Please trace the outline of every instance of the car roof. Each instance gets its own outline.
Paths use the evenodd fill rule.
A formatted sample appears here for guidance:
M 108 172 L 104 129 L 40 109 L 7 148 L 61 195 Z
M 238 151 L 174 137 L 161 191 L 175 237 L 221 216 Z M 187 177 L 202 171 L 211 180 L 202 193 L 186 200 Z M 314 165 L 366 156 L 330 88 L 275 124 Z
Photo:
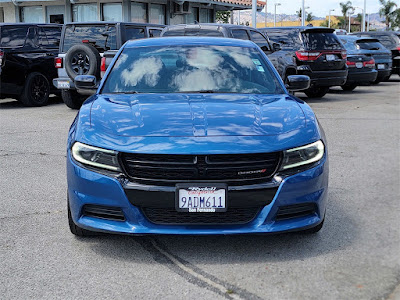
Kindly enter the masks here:
M 23 27 L 30 26 L 56 26 L 61 27 L 62 25 L 63 24 L 51 23 L 0 23 L 0 27 L 3 26 L 13 26 L 20 27 L 25 26 Z
M 124 22 L 117 22 L 99 21 L 96 21 L 92 22 L 70 22 L 65 24 L 66 26 L 75 25 L 112 25 L 121 24 L 132 25 L 145 26 L 160 27 L 164 27 L 167 25 L 156 24 L 146 23 L 142 23 Z
M 131 40 L 126 43 L 125 47 L 128 48 L 140 47 L 155 46 L 171 46 L 180 45 L 184 46 L 189 45 L 202 45 L 225 46 L 229 46 L 254 48 L 258 47 L 254 43 L 248 40 L 230 39 L 219 37 L 190 37 L 186 36 L 184 37 L 166 37 L 146 39 Z
M 366 40 L 379 42 L 379 40 L 373 37 L 363 36 L 349 35 L 338 35 L 339 39 L 347 40 L 352 41 L 357 41 Z
M 166 27 L 166 30 L 179 29 L 201 29 L 199 28 L 208 29 L 213 29 L 217 30 L 220 28 L 239 28 L 248 29 L 259 30 L 257 29 L 252 27 L 241 25 L 230 24 L 214 23 L 199 23 L 195 24 L 184 24 L 170 25 Z
M 260 30 L 289 30 L 298 29 L 304 31 L 318 31 L 322 30 L 325 31 L 329 31 L 333 32 L 336 31 L 332 28 L 324 27 L 320 27 L 302 26 L 289 26 L 287 27 L 271 27 L 257 28 Z

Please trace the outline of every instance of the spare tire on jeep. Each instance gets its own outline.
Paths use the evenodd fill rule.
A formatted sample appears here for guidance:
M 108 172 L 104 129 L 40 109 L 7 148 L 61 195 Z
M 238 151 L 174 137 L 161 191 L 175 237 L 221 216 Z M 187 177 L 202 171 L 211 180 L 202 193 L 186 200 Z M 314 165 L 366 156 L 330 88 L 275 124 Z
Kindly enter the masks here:
M 93 46 L 89 44 L 78 44 L 71 47 L 66 54 L 65 59 L 65 68 L 68 75 L 71 79 L 75 79 L 76 75 L 93 75 L 99 78 L 100 74 L 100 68 L 101 60 L 100 55 L 97 49 Z

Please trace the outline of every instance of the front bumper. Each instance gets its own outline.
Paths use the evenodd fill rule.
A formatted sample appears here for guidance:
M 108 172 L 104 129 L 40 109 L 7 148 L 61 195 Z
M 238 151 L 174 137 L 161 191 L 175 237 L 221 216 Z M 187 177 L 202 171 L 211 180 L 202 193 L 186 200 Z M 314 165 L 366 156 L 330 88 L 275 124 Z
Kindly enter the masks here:
M 302 70 L 298 68 L 298 74 L 301 75 L 306 75 L 310 77 L 311 81 L 310 87 L 323 87 L 338 86 L 343 85 L 346 81 L 348 73 L 348 69 L 340 70 L 315 71 L 311 71 L 310 69 L 306 70 Z
M 328 182 L 328 165 L 326 157 L 315 167 L 283 179 L 278 177 L 263 186 L 267 195 L 274 191 L 270 199 L 249 223 L 238 225 L 221 224 L 215 225 L 196 225 L 192 224 L 176 225 L 155 224 L 148 220 L 139 206 L 132 205 L 136 201 L 140 205 L 147 201 L 145 196 L 133 200 L 132 195 L 140 196 L 136 192 L 139 188 L 142 192 L 159 191 L 166 187 L 149 186 L 141 188 L 120 178 L 105 175 L 83 168 L 75 163 L 68 154 L 67 164 L 68 194 L 72 217 L 76 225 L 87 230 L 125 234 L 233 234 L 256 233 L 272 233 L 301 230 L 316 226 L 323 220 L 325 211 Z M 82 208 L 87 204 L 121 208 L 125 218 L 121 221 L 112 220 L 83 215 Z M 305 203 L 314 204 L 316 209 L 312 214 L 277 221 L 276 216 L 281 206 L 299 205 Z M 239 187 L 233 187 L 228 189 L 228 206 L 229 204 L 229 194 Z M 236 194 L 236 201 L 240 201 L 240 195 Z M 170 191 L 164 190 L 167 198 Z

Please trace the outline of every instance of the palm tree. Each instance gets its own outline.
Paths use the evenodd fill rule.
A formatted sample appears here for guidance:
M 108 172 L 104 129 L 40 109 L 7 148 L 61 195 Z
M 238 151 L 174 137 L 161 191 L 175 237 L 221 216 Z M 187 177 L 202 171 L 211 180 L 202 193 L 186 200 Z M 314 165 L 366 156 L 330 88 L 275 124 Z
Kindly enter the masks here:
M 299 21 L 301 21 L 302 15 L 302 8 L 301 8 L 297 11 L 296 12 L 297 16 L 299 17 Z
M 313 21 L 314 19 L 314 17 L 311 12 L 309 13 L 307 13 L 306 21 L 309 22 Z
M 353 8 L 352 3 L 351 1 L 347 1 L 346 3 L 342 2 L 340 3 L 341 9 L 343 15 L 344 21 L 344 30 L 346 27 L 346 18 L 348 11 L 353 10 L 354 10 L 354 6 Z
M 390 0 L 379 0 L 382 6 L 379 11 L 379 13 L 381 17 L 385 17 L 386 30 L 389 30 L 390 26 L 393 21 L 395 21 L 396 15 L 396 11 L 395 7 L 397 7 L 396 3 Z

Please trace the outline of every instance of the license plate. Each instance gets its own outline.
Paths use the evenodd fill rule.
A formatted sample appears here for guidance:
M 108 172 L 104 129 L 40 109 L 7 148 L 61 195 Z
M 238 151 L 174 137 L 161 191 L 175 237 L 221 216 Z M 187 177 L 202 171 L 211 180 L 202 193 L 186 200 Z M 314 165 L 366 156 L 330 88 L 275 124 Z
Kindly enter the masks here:
M 326 60 L 329 61 L 334 61 L 336 58 L 336 56 L 332 54 L 327 54 L 326 56 Z
M 378 65 L 378 69 L 385 69 L 385 65 L 383 64 L 378 64 L 377 67 Z
M 57 88 L 60 89 L 69 89 L 70 87 L 70 82 L 68 81 L 57 81 Z
M 203 213 L 226 212 L 227 208 L 227 186 L 224 184 L 176 184 L 176 202 L 175 206 L 177 211 L 181 212 L 198 213 Z
M 356 62 L 356 67 L 358 68 L 362 68 L 363 67 L 363 63 L 361 62 Z

